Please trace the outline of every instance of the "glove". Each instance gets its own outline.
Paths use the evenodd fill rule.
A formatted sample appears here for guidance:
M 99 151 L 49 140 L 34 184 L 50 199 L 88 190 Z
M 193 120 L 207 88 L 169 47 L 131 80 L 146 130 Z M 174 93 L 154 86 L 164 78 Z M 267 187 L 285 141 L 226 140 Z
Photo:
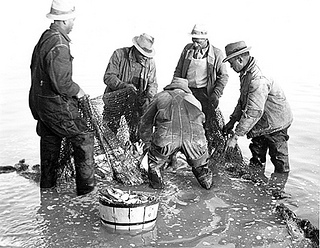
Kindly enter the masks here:
M 219 103 L 219 99 L 217 95 L 216 94 L 212 94 L 209 99 L 210 103 L 215 110 L 217 108 Z
M 228 134 L 231 133 L 232 129 L 234 128 L 235 122 L 234 120 L 230 120 L 223 128 L 222 130 L 224 134 Z
M 132 84 L 125 84 L 125 88 L 131 89 L 135 92 L 137 92 L 137 88 Z
M 226 152 L 232 152 L 234 149 L 237 143 L 238 136 L 235 134 L 229 138 L 228 139 L 226 142 L 225 149 Z

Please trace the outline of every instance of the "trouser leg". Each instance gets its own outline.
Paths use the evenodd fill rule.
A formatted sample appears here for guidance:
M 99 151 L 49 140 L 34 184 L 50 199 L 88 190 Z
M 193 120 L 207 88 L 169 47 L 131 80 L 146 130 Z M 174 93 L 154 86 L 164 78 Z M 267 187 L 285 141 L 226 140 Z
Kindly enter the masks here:
M 287 129 L 285 129 L 272 134 L 270 134 L 269 155 L 270 155 L 271 161 L 275 167 L 274 172 L 283 173 L 289 172 L 290 170 L 289 164 L 288 147 L 287 140 L 288 142 L 289 137 L 287 134 Z
M 259 170 L 263 172 L 264 172 L 266 163 L 266 156 L 268 148 L 268 144 L 266 138 L 263 136 L 260 136 L 252 138 L 249 148 L 252 154 L 252 156 L 250 160 L 250 166 L 253 168 L 251 169 Z
M 41 159 L 40 165 L 41 169 L 40 184 L 40 188 L 50 188 L 55 186 L 56 184 L 57 176 L 57 172 L 59 156 L 62 138 L 55 136 L 41 136 L 40 145 L 40 161 Z
M 171 156 L 171 155 L 175 152 L 170 149 L 170 146 L 164 147 L 159 147 L 152 144 L 149 150 L 148 155 L 148 174 L 149 182 L 151 187 L 159 189 L 164 188 L 164 186 L 163 175 L 162 175 L 165 164 L 168 162 Z
M 185 153 L 187 160 L 188 164 L 192 167 L 192 171 L 197 180 L 202 187 L 206 189 L 210 189 L 212 185 L 213 181 L 213 174 L 211 169 L 209 168 L 208 163 L 208 150 L 206 146 L 206 142 L 201 142 L 201 139 L 194 143 L 192 142 L 184 142 L 183 148 L 183 152 Z
M 94 139 L 93 133 L 82 134 L 77 136 L 70 139 L 72 143 L 74 151 L 74 155 L 76 174 L 76 187 L 78 195 L 82 195 L 91 192 L 94 188 L 95 184 L 94 171 L 94 159 L 93 155 L 94 147 L 93 145 Z

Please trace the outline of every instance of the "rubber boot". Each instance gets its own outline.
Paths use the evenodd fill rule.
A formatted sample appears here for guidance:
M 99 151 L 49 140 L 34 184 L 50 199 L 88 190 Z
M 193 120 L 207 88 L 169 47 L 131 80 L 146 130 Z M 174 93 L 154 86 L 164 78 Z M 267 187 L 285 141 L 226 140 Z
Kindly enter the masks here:
M 60 151 L 61 142 L 61 138 L 54 136 L 44 136 L 46 137 L 41 137 L 40 144 L 40 161 L 41 159 L 40 166 L 40 188 L 51 188 L 55 186 L 56 186 L 57 176 L 57 169 L 59 164 L 58 163 Z
M 202 166 L 194 168 L 193 166 L 192 171 L 200 185 L 204 188 L 208 190 L 211 188 L 213 181 L 213 174 L 211 170 L 212 169 L 209 169 L 207 165 L 206 166 Z
M 272 173 L 268 183 L 268 189 L 271 194 L 275 199 L 279 199 L 290 198 L 291 196 L 291 195 L 287 193 L 286 194 L 284 190 L 287 182 L 289 173 Z
M 94 173 L 95 175 L 94 160 L 93 153 L 94 149 L 93 144 L 93 133 L 86 133 L 88 134 L 83 134 L 76 137 L 71 140 L 74 150 L 74 155 L 76 174 L 76 183 L 77 195 L 83 195 L 88 193 L 94 190 L 95 184 L 95 180 Z
M 157 189 L 162 189 L 164 188 L 164 184 L 163 179 L 161 172 L 159 168 L 150 168 L 150 166 L 149 165 L 148 176 L 150 184 L 151 187 Z

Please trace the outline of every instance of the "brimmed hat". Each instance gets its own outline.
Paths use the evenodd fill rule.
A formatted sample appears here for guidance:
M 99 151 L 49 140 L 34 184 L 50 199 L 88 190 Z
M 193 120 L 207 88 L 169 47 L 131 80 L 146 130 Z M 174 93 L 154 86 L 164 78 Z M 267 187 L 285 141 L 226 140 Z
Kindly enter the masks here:
M 75 11 L 75 7 L 73 1 L 69 0 L 53 0 L 50 11 L 51 12 L 47 14 L 46 17 L 53 20 L 65 20 L 72 19 L 76 17 Z
M 195 24 L 195 25 L 192 30 L 190 34 L 192 37 L 193 38 L 208 38 L 208 33 L 206 27 L 202 24 Z
M 139 36 L 135 36 L 132 40 L 132 41 L 134 45 L 138 50 L 140 52 L 145 56 L 151 58 L 155 55 L 155 51 L 153 47 L 154 39 L 153 37 L 145 33 L 144 33 Z
M 228 44 L 225 48 L 226 56 L 227 56 L 224 60 L 223 58 L 223 62 L 225 62 L 234 57 L 244 53 L 250 50 L 251 48 L 252 47 L 247 47 L 244 41 L 241 41 L 237 42 Z

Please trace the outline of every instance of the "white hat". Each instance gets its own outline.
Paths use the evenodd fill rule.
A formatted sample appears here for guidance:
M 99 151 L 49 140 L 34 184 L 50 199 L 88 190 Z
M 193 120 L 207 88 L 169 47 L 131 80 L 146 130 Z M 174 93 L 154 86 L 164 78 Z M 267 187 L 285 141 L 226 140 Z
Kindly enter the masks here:
M 139 36 L 135 36 L 132 40 L 134 45 L 138 50 L 140 52 L 145 56 L 151 58 L 155 55 L 155 51 L 153 47 L 154 39 L 153 37 L 145 33 L 144 33 Z
M 51 7 L 50 13 L 47 14 L 46 17 L 53 20 L 66 20 L 75 18 L 76 14 L 75 13 L 75 7 L 73 1 L 69 0 L 53 0 Z
M 190 34 L 192 37 L 193 38 L 208 38 L 208 33 L 206 27 L 202 24 L 195 24 L 195 25 L 192 30 Z

